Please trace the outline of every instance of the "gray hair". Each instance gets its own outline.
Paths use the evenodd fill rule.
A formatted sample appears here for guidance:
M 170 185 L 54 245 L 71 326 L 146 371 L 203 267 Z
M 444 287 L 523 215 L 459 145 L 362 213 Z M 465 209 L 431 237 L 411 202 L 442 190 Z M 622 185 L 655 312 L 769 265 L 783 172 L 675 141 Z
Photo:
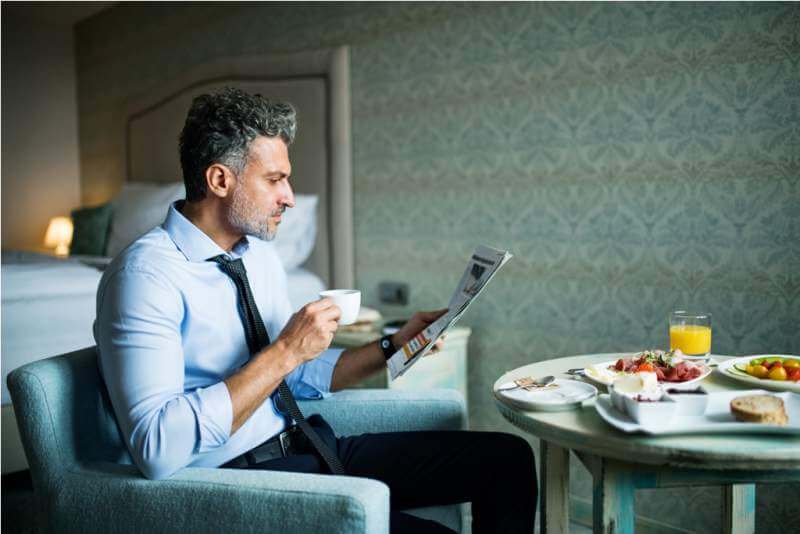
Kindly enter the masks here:
M 272 102 L 258 94 L 250 94 L 238 89 L 226 87 L 221 92 L 201 95 L 195 98 L 189 111 L 179 141 L 180 158 L 188 201 L 197 201 L 205 198 L 207 191 L 205 173 L 209 166 L 218 163 L 228 166 L 239 176 L 247 164 L 250 143 L 259 136 L 280 137 L 288 146 L 293 142 L 296 132 L 296 111 L 291 104 L 283 102 Z

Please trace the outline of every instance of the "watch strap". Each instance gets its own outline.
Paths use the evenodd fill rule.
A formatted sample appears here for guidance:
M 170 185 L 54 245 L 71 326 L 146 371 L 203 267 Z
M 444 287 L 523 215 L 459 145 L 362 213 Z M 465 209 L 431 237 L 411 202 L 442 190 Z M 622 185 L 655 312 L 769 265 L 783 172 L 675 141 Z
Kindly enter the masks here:
M 387 360 L 391 358 L 397 350 L 393 343 L 391 339 L 393 335 L 387 335 L 380 338 L 379 342 L 379 346 L 382 351 L 385 358 Z

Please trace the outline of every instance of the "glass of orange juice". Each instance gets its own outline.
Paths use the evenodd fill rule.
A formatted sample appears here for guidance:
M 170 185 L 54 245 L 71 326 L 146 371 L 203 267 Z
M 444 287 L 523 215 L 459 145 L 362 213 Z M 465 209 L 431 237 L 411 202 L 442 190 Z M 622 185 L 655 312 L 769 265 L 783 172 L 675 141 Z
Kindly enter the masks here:
M 705 360 L 709 358 L 711 347 L 711 313 L 695 313 L 680 310 L 671 312 L 669 319 L 670 350 L 680 349 L 687 359 Z

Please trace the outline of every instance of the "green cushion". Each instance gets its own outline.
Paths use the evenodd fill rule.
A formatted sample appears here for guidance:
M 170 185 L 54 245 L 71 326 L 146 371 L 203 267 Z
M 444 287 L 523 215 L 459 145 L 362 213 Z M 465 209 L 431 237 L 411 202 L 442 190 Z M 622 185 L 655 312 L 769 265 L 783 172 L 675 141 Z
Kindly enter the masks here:
M 113 209 L 109 202 L 98 206 L 76 209 L 71 212 L 74 229 L 72 242 L 70 248 L 70 254 L 77 255 L 102 256 L 104 254 L 109 233 Z

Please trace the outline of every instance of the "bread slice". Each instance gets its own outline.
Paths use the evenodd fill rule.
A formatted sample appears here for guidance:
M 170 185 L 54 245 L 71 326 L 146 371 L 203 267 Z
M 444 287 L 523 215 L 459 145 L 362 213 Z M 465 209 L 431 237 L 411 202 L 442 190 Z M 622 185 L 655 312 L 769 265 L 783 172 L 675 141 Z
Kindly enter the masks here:
M 748 395 L 734 398 L 730 403 L 730 408 L 735 418 L 740 421 L 745 422 L 785 425 L 788 423 L 788 417 L 785 410 L 783 400 L 778 397 L 771 395 L 761 394 L 763 395 Z

